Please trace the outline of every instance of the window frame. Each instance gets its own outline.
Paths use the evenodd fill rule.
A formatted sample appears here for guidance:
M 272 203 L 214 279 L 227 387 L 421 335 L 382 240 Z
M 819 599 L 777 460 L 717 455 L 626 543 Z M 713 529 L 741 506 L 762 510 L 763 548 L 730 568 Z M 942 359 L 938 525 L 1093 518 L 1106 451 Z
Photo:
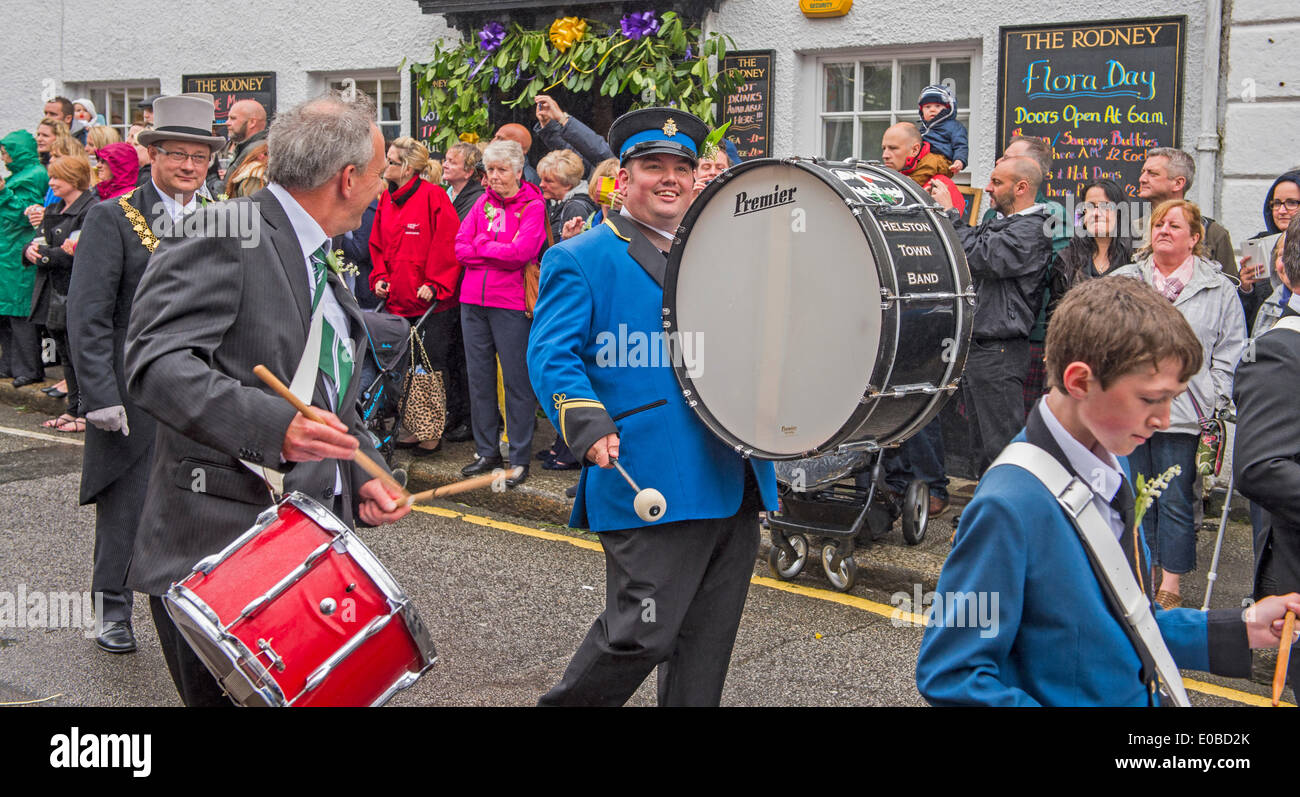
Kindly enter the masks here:
M 375 104 L 375 121 L 386 143 L 404 135 L 403 129 L 407 126 L 406 115 L 402 112 L 406 102 L 403 96 L 405 75 L 394 68 L 379 70 L 350 70 L 320 74 L 321 88 L 326 91 L 336 88 L 335 84 L 351 79 L 359 90 L 363 90 L 359 84 L 376 81 L 376 91 L 372 98 Z M 394 91 L 397 97 L 397 110 L 396 119 L 384 121 L 382 100 L 385 90 Z
M 86 97 L 95 103 L 97 112 L 105 117 L 105 126 L 116 129 L 124 142 L 131 125 L 143 122 L 143 111 L 135 108 L 135 104 L 150 96 L 162 93 L 160 80 L 156 79 L 135 79 L 118 81 L 97 81 L 68 84 L 65 89 L 68 93 L 63 95 L 74 101 L 79 97 Z M 112 122 L 112 109 L 107 99 L 115 92 L 121 93 L 121 99 L 127 107 L 124 107 L 124 123 L 116 124 Z
M 816 151 L 829 159 L 832 154 L 826 151 L 827 122 L 834 120 L 851 120 L 853 129 L 850 156 L 865 160 L 879 159 L 878 144 L 864 151 L 861 130 L 864 121 L 887 121 L 891 124 L 901 121 L 915 121 L 917 117 L 913 99 L 905 106 L 901 97 L 902 75 L 901 65 L 929 59 L 930 63 L 930 78 L 925 85 L 937 82 L 941 61 L 965 59 L 969 65 L 968 89 L 969 103 L 959 107 L 957 118 L 967 127 L 968 135 L 980 118 L 980 96 L 978 88 L 982 67 L 978 42 L 955 44 L 871 48 L 825 53 L 815 59 L 815 121 Z M 886 110 L 861 110 L 862 65 L 886 62 L 891 63 L 890 108 Z M 852 111 L 825 111 L 829 86 L 827 72 L 829 66 L 851 64 L 853 69 Z M 967 162 L 957 181 L 969 181 L 971 166 Z

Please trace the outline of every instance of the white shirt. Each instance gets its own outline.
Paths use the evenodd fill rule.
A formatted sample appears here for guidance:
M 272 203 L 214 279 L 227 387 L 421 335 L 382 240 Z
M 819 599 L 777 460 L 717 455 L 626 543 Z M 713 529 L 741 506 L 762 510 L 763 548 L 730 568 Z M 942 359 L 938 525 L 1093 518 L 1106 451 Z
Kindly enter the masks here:
M 1052 413 L 1045 399 L 1038 404 L 1047 429 L 1061 449 L 1075 472 L 1081 476 L 1093 493 L 1093 503 L 1107 521 L 1117 539 L 1122 538 L 1124 530 L 1122 515 L 1110 504 L 1121 487 L 1123 480 L 1123 474 L 1117 459 L 1111 452 L 1105 450 L 1106 459 L 1102 459 L 1072 436 Z
M 298 239 L 307 275 L 309 290 L 308 300 L 309 306 L 314 294 L 316 282 L 315 272 L 310 256 L 330 240 L 321 227 L 287 190 L 275 183 L 270 183 L 267 187 L 282 206 Z M 355 355 L 355 347 L 347 332 L 349 328 L 347 319 L 332 290 L 323 291 L 322 304 L 324 316 L 342 340 L 350 355 Z M 338 398 L 336 388 L 330 380 L 326 380 L 328 397 L 332 409 L 337 412 Z M 336 470 L 335 495 L 340 494 L 342 490 L 341 474 Z M 359 367 L 354 361 L 353 379 L 360 378 Z
M 624 216 L 653 231 L 671 242 L 676 236 L 672 233 L 649 224 L 637 218 L 630 213 L 625 206 L 620 209 L 620 215 Z
M 188 203 L 182 206 L 174 197 L 167 194 L 153 182 L 153 187 L 160 196 L 165 211 L 173 222 L 180 220 L 183 216 L 197 209 L 199 205 L 199 193 L 193 194 Z

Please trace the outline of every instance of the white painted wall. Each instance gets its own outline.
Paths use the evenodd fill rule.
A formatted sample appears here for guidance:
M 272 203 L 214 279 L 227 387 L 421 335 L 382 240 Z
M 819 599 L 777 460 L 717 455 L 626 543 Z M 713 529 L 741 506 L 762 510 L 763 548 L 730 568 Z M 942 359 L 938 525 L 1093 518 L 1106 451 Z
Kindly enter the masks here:
M 1265 194 L 1275 178 L 1284 171 L 1300 167 L 1300 4 L 1267 0 L 1234 0 L 1229 33 L 1220 216 L 1239 249 L 1241 241 L 1264 229 L 1262 211 Z
M 189 0 L 184 3 L 161 3 L 154 0 L 21 0 L 4 4 L 4 22 L 0 30 L 0 130 L 33 129 L 42 112 L 42 80 L 53 79 L 56 92 L 73 98 L 72 88 L 92 83 L 147 79 L 158 80 L 163 93 L 179 93 L 182 74 L 269 71 L 276 72 L 278 107 L 288 107 L 323 90 L 327 73 L 381 71 L 394 75 L 403 58 L 413 61 L 429 59 L 435 39 L 459 36 L 449 30 L 442 16 L 422 14 L 416 0 L 311 0 L 307 2 L 236 0 Z M 402 78 L 402 118 L 409 119 L 409 79 Z

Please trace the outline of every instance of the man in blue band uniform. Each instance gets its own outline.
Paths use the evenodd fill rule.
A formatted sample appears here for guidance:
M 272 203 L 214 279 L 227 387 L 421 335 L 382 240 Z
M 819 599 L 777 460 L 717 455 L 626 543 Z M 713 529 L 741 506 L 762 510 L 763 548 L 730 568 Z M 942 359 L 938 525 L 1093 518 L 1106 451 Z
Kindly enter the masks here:
M 625 193 L 624 208 L 599 227 L 553 247 L 546 253 L 528 352 L 530 375 L 537 395 L 568 446 L 585 461 L 569 525 L 598 532 L 606 554 L 606 606 L 573 657 L 560 683 L 540 699 L 541 705 L 623 705 L 657 665 L 660 705 L 718 705 L 758 546 L 757 512 L 776 507 L 776 485 L 772 463 L 744 459 L 713 436 L 686 404 L 663 342 L 661 315 L 667 250 L 692 198 L 693 171 L 707 128 L 700 119 L 673 108 L 635 110 L 613 122 L 609 143 L 621 160 L 619 179 Z M 641 487 L 658 489 L 666 499 L 666 513 L 653 521 L 643 521 L 633 509 L 634 492 L 611 465 L 625 446 L 621 463 Z M 609 352 L 612 343 L 643 339 L 659 352 Z

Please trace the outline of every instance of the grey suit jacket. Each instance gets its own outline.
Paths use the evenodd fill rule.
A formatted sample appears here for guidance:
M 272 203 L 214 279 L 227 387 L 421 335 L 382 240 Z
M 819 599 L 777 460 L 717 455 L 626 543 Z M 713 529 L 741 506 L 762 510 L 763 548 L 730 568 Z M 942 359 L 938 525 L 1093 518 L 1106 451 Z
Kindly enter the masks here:
M 71 354 L 79 387 L 81 414 L 119 404 L 126 408 L 130 436 L 87 426 L 80 498 L 82 504 L 93 502 L 100 493 L 133 467 L 148 467 L 155 435 L 155 421 L 133 403 L 127 392 L 124 346 L 134 295 L 151 255 L 116 198 L 96 204 L 88 210 L 75 255 L 68 302 L 68 331 Z M 146 182 L 127 197 L 128 204 L 137 209 L 151 227 L 162 211 L 161 199 L 151 180 Z
M 147 499 L 127 579 L 130 588 L 156 596 L 190 572 L 196 561 L 223 548 L 251 525 L 273 499 L 263 480 L 239 462 L 241 458 L 285 471 L 285 491 L 298 490 L 328 506 L 333 497 L 337 465 L 343 474 L 344 522 L 352 526 L 355 515 L 351 494 L 370 477 L 353 463 L 332 460 L 280 464 L 280 453 L 285 433 L 297 411 L 263 385 L 251 370 L 262 363 L 288 384 L 306 345 L 310 319 L 308 276 L 297 236 L 276 197 L 265 189 L 251 197 L 206 206 L 206 218 L 249 211 L 260 228 L 255 247 L 250 236 L 189 237 L 161 244 L 137 290 L 127 341 L 128 388 L 138 404 L 160 421 Z M 357 302 L 336 274 L 328 281 L 349 320 L 358 364 L 364 359 L 366 339 Z M 337 413 L 359 439 L 364 452 L 382 463 L 363 429 L 355 406 L 361 380 L 358 374 L 340 400 Z M 313 405 L 327 408 L 324 377 L 318 375 Z

